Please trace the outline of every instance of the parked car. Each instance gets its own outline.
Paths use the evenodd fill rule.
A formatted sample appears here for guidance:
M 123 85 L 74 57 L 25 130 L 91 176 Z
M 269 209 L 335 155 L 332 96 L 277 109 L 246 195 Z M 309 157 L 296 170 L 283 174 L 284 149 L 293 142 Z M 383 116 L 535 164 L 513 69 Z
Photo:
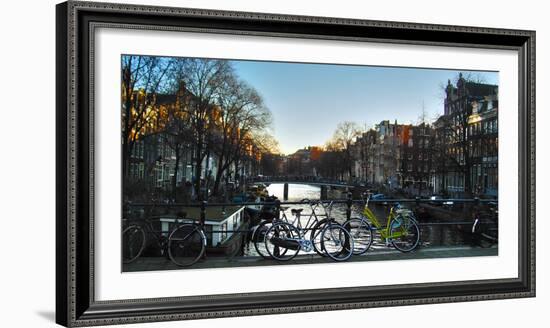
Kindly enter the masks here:
M 438 195 L 433 195 L 431 196 L 430 197 L 430 204 L 434 205 L 439 206 L 443 205 L 443 201 L 440 201 L 444 199 L 442 196 Z

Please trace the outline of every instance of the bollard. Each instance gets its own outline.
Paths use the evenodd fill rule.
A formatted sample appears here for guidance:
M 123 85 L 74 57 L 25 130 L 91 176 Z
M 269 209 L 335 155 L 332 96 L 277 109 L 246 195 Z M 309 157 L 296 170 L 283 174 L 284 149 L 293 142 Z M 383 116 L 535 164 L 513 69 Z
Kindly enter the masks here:
M 321 185 L 320 194 L 320 199 L 323 200 L 327 200 L 328 198 L 328 189 L 326 185 Z
M 202 201 L 201 204 L 200 217 L 200 221 L 199 223 L 201 228 L 204 229 L 206 219 L 206 215 L 207 201 Z M 201 258 L 202 260 L 206 260 L 206 252 L 204 252 Z
M 275 202 L 275 208 L 274 215 L 277 220 L 280 218 L 280 200 L 277 199 Z
M 284 186 L 284 194 L 283 196 L 284 200 L 288 200 L 289 187 L 288 183 L 285 183 Z
M 204 227 L 206 219 L 206 215 L 207 201 L 202 201 L 201 203 L 200 220 L 199 222 L 201 227 Z
M 348 191 L 346 205 L 347 203 L 346 214 L 347 219 L 348 221 L 351 217 L 352 196 L 352 193 Z M 346 238 L 344 242 L 344 247 L 351 252 L 352 251 L 349 238 Z M 349 229 L 349 231 L 351 231 L 351 225 Z
M 474 197 L 473 208 L 471 210 L 472 213 L 471 213 L 474 218 L 476 214 L 476 213 L 480 211 L 481 209 L 480 202 L 480 198 L 478 197 Z
M 351 214 L 352 198 L 352 193 L 350 192 L 348 192 L 347 196 L 347 200 L 346 202 L 347 206 L 346 211 L 346 216 L 348 220 L 351 218 Z
M 273 225 L 276 224 L 280 217 L 280 201 L 277 199 L 275 203 L 275 211 L 276 215 L 273 222 Z M 280 250 L 279 246 L 274 246 L 273 253 L 274 256 L 280 256 Z M 274 233 L 274 237 L 279 237 L 279 235 L 278 230 L 275 230 Z

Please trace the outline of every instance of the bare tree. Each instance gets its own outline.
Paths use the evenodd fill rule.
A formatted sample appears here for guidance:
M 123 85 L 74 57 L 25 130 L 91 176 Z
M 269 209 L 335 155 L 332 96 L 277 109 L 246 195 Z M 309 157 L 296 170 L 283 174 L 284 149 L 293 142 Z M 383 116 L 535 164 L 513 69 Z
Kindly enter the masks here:
M 464 190 L 467 197 L 471 191 L 471 181 L 470 177 L 472 161 L 470 144 L 467 136 L 468 122 L 468 115 L 467 111 L 463 111 L 451 117 L 442 115 L 436 122 L 437 136 L 441 140 L 431 148 L 435 155 L 439 160 L 439 171 L 443 172 L 452 171 L 461 173 L 464 177 Z
M 429 122 L 428 114 L 426 110 L 424 101 L 422 101 L 422 110 L 418 118 L 418 125 L 423 124 L 428 124 Z
M 361 129 L 359 125 L 355 122 L 345 121 L 338 124 L 336 129 L 330 141 L 327 146 L 327 150 L 331 148 L 335 150 L 341 151 L 341 155 L 343 156 L 343 162 L 348 173 L 350 178 L 352 177 L 352 173 L 353 155 L 352 146 L 356 138 L 361 135 Z
M 267 131 L 261 131 L 254 134 L 254 139 L 259 148 L 262 153 L 271 154 L 280 154 L 281 152 L 279 143 L 275 137 Z
M 243 164 L 243 160 L 248 159 L 254 161 L 258 160 L 254 156 L 254 152 L 260 152 L 262 147 L 261 142 L 262 134 L 271 126 L 272 120 L 271 112 L 264 104 L 262 99 L 256 91 L 250 87 L 246 87 L 244 94 L 245 99 L 253 99 L 250 103 L 237 112 L 232 123 L 233 131 L 236 131 L 236 142 L 231 154 L 229 164 L 234 164 L 237 173 L 241 164 Z
M 217 116 L 216 111 L 216 103 L 222 92 L 223 87 L 227 79 L 232 76 L 233 71 L 228 61 L 222 60 L 187 58 L 177 58 L 173 81 L 184 82 L 185 88 L 192 96 L 185 98 L 186 103 L 184 107 L 189 119 L 189 123 L 193 133 L 193 148 L 195 152 L 193 159 L 195 167 L 194 177 L 195 175 L 194 187 L 199 199 L 202 199 L 201 186 L 201 179 L 203 167 L 202 162 L 206 158 L 210 151 L 209 143 L 212 139 L 211 135 L 215 129 Z
M 158 129 L 158 112 L 154 110 L 157 93 L 166 86 L 167 80 L 167 73 L 172 65 L 172 61 L 160 57 L 140 56 L 122 56 L 122 124 L 123 172 L 123 176 L 126 177 L 128 173 L 128 168 L 129 158 L 135 143 L 138 139 L 142 138 Z
M 180 90 L 177 96 L 178 98 L 175 105 L 168 108 L 165 115 L 163 117 L 165 121 L 163 125 L 163 131 L 162 135 L 165 143 L 173 150 L 175 157 L 175 164 L 171 182 L 172 186 L 172 198 L 174 202 L 178 202 L 177 185 L 179 169 L 182 155 L 189 149 L 192 142 L 192 135 L 193 135 L 188 115 L 185 108 L 186 102 L 181 100 L 185 98 L 184 90 Z
M 245 150 L 246 142 L 251 138 L 262 135 L 263 131 L 271 122 L 271 114 L 268 109 L 264 106 L 263 101 L 258 93 L 252 88 L 235 76 L 228 76 L 218 98 L 217 105 L 219 110 L 216 122 L 218 126 L 217 133 L 213 135 L 215 142 L 212 143 L 212 148 L 217 156 L 218 162 L 218 169 L 215 178 L 213 193 L 217 193 L 224 174 L 232 164 L 238 165 L 239 160 Z M 258 140 L 252 142 L 259 147 Z
M 334 142 L 328 141 L 324 147 L 324 151 L 320 153 L 319 159 L 313 164 L 317 169 L 321 176 L 325 178 L 338 179 L 343 179 L 345 173 L 347 169 L 344 160 L 343 150 L 339 149 L 339 148 Z

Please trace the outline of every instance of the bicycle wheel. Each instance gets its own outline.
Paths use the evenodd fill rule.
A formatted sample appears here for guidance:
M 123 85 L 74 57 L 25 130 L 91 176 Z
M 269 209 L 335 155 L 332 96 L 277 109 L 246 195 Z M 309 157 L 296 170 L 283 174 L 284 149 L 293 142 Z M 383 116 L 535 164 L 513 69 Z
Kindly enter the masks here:
M 357 218 L 352 218 L 343 223 L 344 228 L 349 231 L 352 236 L 354 243 L 353 255 L 360 255 L 366 253 L 372 244 L 373 240 L 373 233 L 370 224 L 366 220 Z
M 326 225 L 321 234 L 321 240 L 323 249 L 327 256 L 336 261 L 345 261 L 349 259 L 353 254 L 354 246 L 354 241 L 349 231 L 339 224 L 331 223 Z
M 388 238 L 390 238 L 392 243 L 395 248 L 402 252 L 409 252 L 413 250 L 418 246 L 420 239 L 420 230 L 418 225 L 415 220 L 409 217 L 402 216 L 398 216 L 390 222 L 390 230 Z
M 136 260 L 140 256 L 144 249 L 146 244 L 146 237 L 144 229 L 140 225 L 132 224 L 124 229 L 122 233 L 122 255 L 123 263 L 130 263 Z
M 267 230 L 264 241 L 266 250 L 273 259 L 280 261 L 288 261 L 294 258 L 299 252 L 301 248 L 301 235 L 299 231 L 296 227 L 288 223 L 280 222 L 274 224 Z
M 315 224 L 311 230 L 310 236 L 310 240 L 316 253 L 319 255 L 324 257 L 327 256 L 322 247 L 322 241 L 321 236 L 322 232 L 326 226 L 329 221 L 329 219 L 323 219 L 321 220 Z M 336 221 L 334 219 L 330 219 L 332 223 L 336 224 Z
M 206 238 L 200 226 L 192 224 L 184 224 L 172 231 L 168 239 L 168 253 L 171 260 L 178 266 L 190 266 L 197 262 L 204 254 L 206 246 Z
M 252 237 L 253 244 L 256 251 L 262 258 L 267 259 L 271 259 L 271 257 L 265 246 L 265 237 L 266 233 L 273 224 L 272 222 L 268 221 L 264 221 L 258 225 L 254 231 Z

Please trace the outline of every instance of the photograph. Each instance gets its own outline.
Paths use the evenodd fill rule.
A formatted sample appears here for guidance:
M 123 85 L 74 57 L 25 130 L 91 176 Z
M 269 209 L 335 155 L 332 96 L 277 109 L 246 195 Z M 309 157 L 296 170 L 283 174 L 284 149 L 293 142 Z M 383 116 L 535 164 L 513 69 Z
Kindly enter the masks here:
M 121 228 L 121 272 L 206 269 L 236 267 L 347 262 L 498 256 L 499 72 L 431 67 L 370 66 L 364 65 L 164 56 L 147 54 L 121 54 L 120 59 L 120 83 L 121 161 L 113 161 L 113 166 L 119 165 L 122 179 Z
M 521 302 L 530 309 L 536 294 L 536 217 L 535 108 L 536 69 L 535 24 L 510 12 L 507 16 L 489 15 L 494 6 L 457 6 L 452 12 L 435 6 L 430 18 L 394 15 L 394 10 L 410 11 L 381 2 L 343 13 L 312 4 L 306 11 L 272 11 L 248 7 L 214 6 L 206 8 L 71 0 L 56 5 L 55 62 L 55 212 L 55 322 L 65 327 L 128 324 L 132 323 L 170 325 L 169 321 L 207 319 L 230 325 L 238 317 L 250 317 L 258 325 L 280 325 L 266 317 L 315 318 L 324 325 L 343 321 L 364 309 L 382 314 L 376 325 L 383 325 L 394 311 L 430 327 L 450 318 L 461 327 L 472 315 L 486 323 Z M 18 132 L 9 136 L 27 135 L 32 146 L 19 149 L 41 159 L 36 134 Z M 488 317 L 484 303 L 498 303 Z M 26 261 L 37 267 L 47 258 Z M 389 15 L 373 15 L 376 6 Z M 434 309 L 449 309 L 434 318 Z M 47 69 L 53 65 L 38 65 L 32 69 Z

